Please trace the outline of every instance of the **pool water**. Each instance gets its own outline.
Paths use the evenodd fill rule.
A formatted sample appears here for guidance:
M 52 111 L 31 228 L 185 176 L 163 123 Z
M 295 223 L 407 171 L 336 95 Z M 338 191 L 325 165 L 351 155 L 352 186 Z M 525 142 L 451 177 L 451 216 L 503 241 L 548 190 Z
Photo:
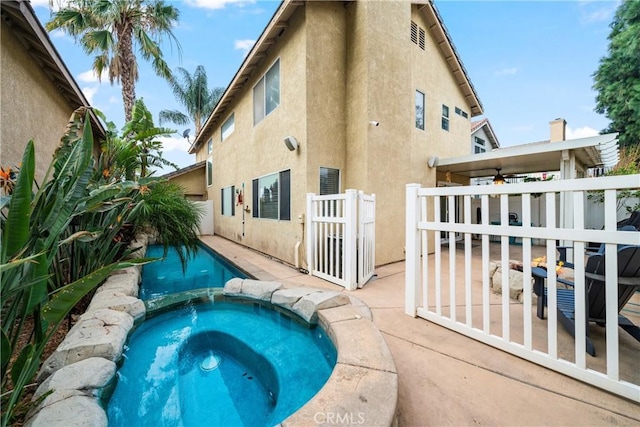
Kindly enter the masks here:
M 271 426 L 277 424 L 299 409 L 319 391 L 328 379 L 336 363 L 336 349 L 320 328 L 310 329 L 275 311 L 256 304 L 240 304 L 225 302 L 191 304 L 181 309 L 165 313 L 147 320 L 130 336 L 117 377 L 117 383 L 108 404 L 109 426 L 153 425 L 158 426 Z
M 213 287 L 223 287 L 227 281 L 235 277 L 248 278 L 244 273 L 222 258 L 203 246 L 199 246 L 194 258 L 189 259 L 185 273 L 175 250 L 170 247 L 166 259 L 147 264 L 143 267 L 142 278 L 142 285 L 139 298 L 144 301 L 166 295 L 195 289 Z M 148 247 L 146 257 L 163 257 L 163 245 L 154 245 Z

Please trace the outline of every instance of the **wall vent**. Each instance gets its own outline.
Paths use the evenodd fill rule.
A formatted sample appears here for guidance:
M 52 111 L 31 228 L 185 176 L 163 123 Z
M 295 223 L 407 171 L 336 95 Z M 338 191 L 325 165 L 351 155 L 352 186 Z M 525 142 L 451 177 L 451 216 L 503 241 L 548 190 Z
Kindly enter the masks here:
M 418 44 L 418 27 L 416 23 L 412 21 L 411 24 L 411 39 L 413 43 Z

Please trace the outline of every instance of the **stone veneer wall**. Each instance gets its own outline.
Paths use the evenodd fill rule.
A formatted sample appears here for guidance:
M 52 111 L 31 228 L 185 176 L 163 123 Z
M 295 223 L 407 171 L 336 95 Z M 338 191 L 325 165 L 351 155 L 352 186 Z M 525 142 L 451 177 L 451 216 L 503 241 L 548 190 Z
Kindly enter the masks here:
M 397 372 L 390 352 L 382 336 L 371 320 L 370 309 L 360 301 L 344 293 L 308 288 L 287 288 L 280 283 L 241 279 L 232 279 L 224 286 L 223 295 L 226 300 L 240 299 L 271 305 L 291 312 L 311 324 L 320 324 L 337 348 L 336 366 L 324 387 L 298 411 L 282 422 L 282 426 L 316 425 L 338 420 L 347 421 L 365 425 L 394 425 L 398 388 Z M 136 323 L 144 320 L 146 313 L 145 304 L 137 298 L 141 279 L 141 266 L 127 268 L 114 273 L 97 290 L 86 312 L 82 315 L 56 350 L 44 363 L 37 377 L 39 385 L 34 396 L 34 400 L 50 393 L 30 412 L 25 426 L 108 426 L 107 415 L 100 402 L 102 391 L 115 380 L 116 362 L 120 359 L 128 334 Z M 147 236 L 137 236 L 134 245 L 141 245 L 132 256 L 144 257 L 148 243 Z

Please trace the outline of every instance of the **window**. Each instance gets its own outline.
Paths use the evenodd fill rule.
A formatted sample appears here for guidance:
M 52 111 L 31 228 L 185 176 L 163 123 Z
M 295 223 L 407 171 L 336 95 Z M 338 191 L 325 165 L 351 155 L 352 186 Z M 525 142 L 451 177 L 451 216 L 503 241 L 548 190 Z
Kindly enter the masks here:
M 260 122 L 260 121 L 278 107 L 280 102 L 280 61 L 279 58 L 254 87 L 253 91 L 254 105 L 254 125 Z
M 443 104 L 442 107 L 442 115 L 441 126 L 443 130 L 449 131 L 449 107 Z
M 259 178 L 253 180 L 252 184 L 253 196 L 253 217 L 258 218 L 286 220 L 290 220 L 290 170 L 286 170 Z
M 234 113 L 232 113 L 230 117 L 224 122 L 221 128 L 221 141 L 223 141 L 233 133 L 234 129 Z
M 322 167 L 320 169 L 320 195 L 340 194 L 340 173 L 339 169 L 335 169 Z
M 460 107 L 455 107 L 455 112 L 456 114 L 461 116 L 465 118 L 468 118 L 468 114 L 464 111 L 459 108 Z
M 211 186 L 213 183 L 212 169 L 213 165 L 212 159 L 211 155 L 207 160 L 207 186 Z
M 227 216 L 235 216 L 235 205 L 234 200 L 235 190 L 235 186 L 230 186 L 221 189 L 221 211 L 222 215 Z
M 474 138 L 474 153 L 482 153 L 486 152 L 486 147 L 485 140 L 476 136 Z
M 207 143 L 207 153 L 210 155 L 213 149 L 213 138 L 210 138 Z
M 425 95 L 421 92 L 416 90 L 415 97 L 415 124 L 416 128 L 423 130 L 425 129 L 424 122 L 425 124 L 425 113 L 424 109 L 425 99 Z

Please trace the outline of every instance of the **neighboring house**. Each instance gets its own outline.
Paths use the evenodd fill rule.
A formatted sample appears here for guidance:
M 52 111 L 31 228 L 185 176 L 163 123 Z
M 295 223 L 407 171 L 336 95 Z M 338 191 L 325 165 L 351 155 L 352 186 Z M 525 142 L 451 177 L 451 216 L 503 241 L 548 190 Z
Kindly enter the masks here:
M 474 154 L 487 152 L 500 147 L 498 140 L 488 119 L 485 118 L 471 123 L 471 153 Z
M 206 175 L 206 161 L 201 161 L 194 164 L 166 174 L 161 177 L 169 180 L 183 187 L 185 191 L 185 197 L 190 200 L 195 201 L 200 201 L 207 200 L 207 190 L 205 177 Z
M 3 0 L 0 4 L 2 21 L 0 27 L 0 83 L 1 87 L 0 146 L 0 164 L 4 167 L 19 168 L 26 144 L 31 139 L 35 141 L 36 179 L 41 182 L 68 123 L 72 112 L 79 107 L 90 105 L 56 50 L 28 1 L 17 1 Z M 94 133 L 94 150 L 97 156 L 100 150 L 99 139 L 104 138 L 105 130 L 92 113 L 92 125 Z
M 432 2 L 342 1 L 285 1 L 280 6 L 242 65 L 191 147 L 198 161 L 207 160 L 207 191 L 215 206 L 215 233 L 290 263 L 294 263 L 297 248 L 304 246 L 306 198 L 306 193 L 329 194 L 354 189 L 376 194 L 376 261 L 378 265 L 404 259 L 405 231 L 405 185 L 412 182 L 434 187 L 437 182 L 456 181 L 458 176 L 437 175 L 430 159 L 458 156 L 468 153 L 470 118 L 482 114 L 482 106 L 439 15 Z

